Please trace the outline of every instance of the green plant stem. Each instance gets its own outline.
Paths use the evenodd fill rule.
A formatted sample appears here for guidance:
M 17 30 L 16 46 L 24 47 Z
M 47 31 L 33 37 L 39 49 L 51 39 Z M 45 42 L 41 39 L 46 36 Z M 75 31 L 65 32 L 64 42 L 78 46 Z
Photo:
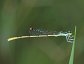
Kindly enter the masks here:
M 69 63 L 69 64 L 73 64 L 74 62 L 74 51 L 75 47 L 76 35 L 76 25 L 75 28 L 74 39 L 71 52 Z

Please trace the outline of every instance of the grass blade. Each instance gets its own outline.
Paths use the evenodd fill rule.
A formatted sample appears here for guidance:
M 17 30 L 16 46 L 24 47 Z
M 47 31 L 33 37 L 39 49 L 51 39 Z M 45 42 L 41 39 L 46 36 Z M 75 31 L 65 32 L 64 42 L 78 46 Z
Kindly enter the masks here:
M 75 28 L 74 39 L 72 47 L 71 53 L 69 61 L 69 64 L 73 64 L 74 62 L 74 51 L 75 47 L 76 35 L 76 25 Z

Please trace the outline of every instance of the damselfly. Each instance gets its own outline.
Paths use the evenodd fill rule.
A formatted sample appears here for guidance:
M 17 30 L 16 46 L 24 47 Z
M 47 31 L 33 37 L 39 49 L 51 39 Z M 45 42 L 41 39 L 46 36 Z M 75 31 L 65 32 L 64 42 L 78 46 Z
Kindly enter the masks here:
M 40 29 L 35 29 L 31 27 L 29 29 L 29 33 L 30 35 L 29 36 L 25 36 L 15 37 L 9 38 L 8 41 L 9 41 L 22 38 L 27 38 L 32 37 L 30 38 L 35 37 L 49 37 L 53 36 L 56 37 L 61 36 L 65 36 L 66 37 L 66 41 L 72 43 L 74 40 L 73 34 L 69 31 L 70 32 L 64 32 L 60 31 L 60 32 L 55 31 L 51 31 Z

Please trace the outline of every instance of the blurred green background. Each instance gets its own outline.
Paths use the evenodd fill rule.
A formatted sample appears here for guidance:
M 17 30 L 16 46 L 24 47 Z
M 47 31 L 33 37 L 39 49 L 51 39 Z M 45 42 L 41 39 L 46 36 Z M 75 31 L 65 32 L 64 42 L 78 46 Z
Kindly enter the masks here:
M 31 26 L 37 28 L 41 28 L 53 31 L 66 31 L 71 30 L 74 34 L 74 30 L 75 24 L 77 27 L 77 33 L 76 42 L 75 51 L 74 64 L 84 64 L 84 40 L 84 27 L 84 1 L 82 0 L 0 0 L 0 64 L 67 64 L 69 63 L 69 59 L 71 51 L 72 44 L 71 43 L 67 43 L 64 37 L 60 37 L 54 38 L 56 37 L 40 38 L 32 38 L 20 39 L 13 41 L 7 42 L 7 39 L 10 37 L 17 36 L 28 35 L 28 31 L 31 24 Z

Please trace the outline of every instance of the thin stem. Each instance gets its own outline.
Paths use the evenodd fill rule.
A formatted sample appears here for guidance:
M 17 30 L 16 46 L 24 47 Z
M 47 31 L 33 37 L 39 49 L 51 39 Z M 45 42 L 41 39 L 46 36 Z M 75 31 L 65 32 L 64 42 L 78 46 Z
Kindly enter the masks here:
M 76 35 L 76 27 L 75 25 L 75 30 L 74 39 L 71 52 L 69 63 L 70 64 L 74 64 L 74 51 L 75 47 Z

